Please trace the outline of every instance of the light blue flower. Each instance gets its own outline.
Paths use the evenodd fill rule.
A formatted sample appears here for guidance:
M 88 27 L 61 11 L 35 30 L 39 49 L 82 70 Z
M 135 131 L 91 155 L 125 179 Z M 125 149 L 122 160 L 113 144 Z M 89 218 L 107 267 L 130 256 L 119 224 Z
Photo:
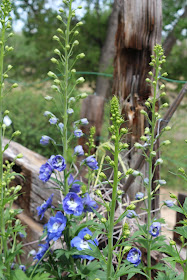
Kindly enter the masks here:
M 55 216 L 56 217 L 51 217 L 46 225 L 47 231 L 47 240 L 49 243 L 49 241 L 53 240 L 55 241 L 61 237 L 62 233 L 66 226 L 66 222 L 67 220 L 65 216 L 64 216 L 62 212 L 58 211 Z
M 161 227 L 161 224 L 158 222 L 153 222 L 150 227 L 149 232 L 153 237 L 157 237 L 159 235 Z
M 75 147 L 74 150 L 74 154 L 78 156 L 83 156 L 84 155 L 84 151 L 82 146 L 80 145 L 79 145 Z
M 50 140 L 54 140 L 52 138 L 46 135 L 43 135 L 40 140 L 40 144 L 44 146 L 47 146 L 49 144 Z
M 72 108 L 68 108 L 70 109 L 67 109 L 67 114 L 69 114 L 69 115 L 74 113 L 74 110 Z
M 44 255 L 49 248 L 49 243 L 48 242 L 44 244 L 39 244 L 40 247 L 38 251 L 35 255 L 33 259 L 36 260 L 40 260 Z
M 79 193 L 80 191 L 80 186 L 81 188 L 80 181 L 76 180 L 74 180 L 74 178 L 71 173 L 68 178 L 68 185 L 70 186 L 70 190 L 69 190 L 70 192 Z
M 164 202 L 164 206 L 165 205 L 170 208 L 171 206 L 172 208 L 175 204 L 174 201 L 170 200 L 165 200 Z
M 59 119 L 55 117 L 51 117 L 49 120 L 50 124 L 56 124 L 58 120 Z
M 84 135 L 83 134 L 83 133 L 81 129 L 75 129 L 74 132 L 74 136 L 78 138 L 79 138 Z
M 135 199 L 138 200 L 139 200 L 143 198 L 144 197 L 144 193 L 140 192 L 138 192 L 137 194 L 136 192 Z
M 93 212 L 93 209 L 97 209 L 98 207 L 98 206 L 96 202 L 97 201 L 92 200 L 90 197 L 88 193 L 86 193 L 82 196 L 82 200 L 84 207 L 84 212 Z
M 86 240 L 85 237 L 85 235 L 90 235 L 90 238 L 93 235 L 91 231 L 87 228 L 83 228 L 79 233 L 78 236 L 74 237 L 71 241 L 71 246 L 75 248 L 79 251 L 81 251 L 87 249 L 91 250 L 89 243 L 94 244 L 92 245 L 98 246 L 98 242 L 97 239 L 94 239 L 94 241 L 90 239 L 91 240 Z M 93 256 L 85 255 L 74 255 L 74 258 L 80 258 L 84 259 L 93 260 L 94 258 Z
M 50 178 L 53 171 L 53 169 L 50 163 L 48 162 L 47 162 L 40 167 L 39 175 L 39 179 L 43 181 L 43 182 L 47 182 Z
M 97 170 L 98 168 L 98 163 L 92 154 L 91 156 L 87 157 L 83 162 L 89 167 L 94 170 Z
M 73 192 L 69 192 L 66 196 L 63 201 L 63 208 L 65 212 L 66 213 L 70 215 L 72 214 L 76 216 L 80 216 L 83 212 L 84 207 L 82 201 L 82 200 L 77 194 Z
M 39 206 L 36 208 L 38 212 L 38 216 L 41 216 L 40 220 L 42 219 L 46 210 L 50 207 L 51 207 L 52 203 L 52 201 L 54 194 L 50 194 L 52 195 L 48 198 L 48 200 L 44 202 L 41 206 Z
M 63 156 L 59 155 L 53 156 L 55 155 L 51 156 L 50 161 L 51 164 L 53 168 L 60 172 L 64 170 L 65 170 L 66 166 L 65 160 Z
M 128 261 L 133 264 L 134 264 L 135 267 L 137 267 L 141 261 L 141 255 L 142 255 L 141 251 L 137 248 L 132 248 L 129 252 L 127 256 L 127 261 Z
M 22 271 L 26 272 L 26 266 L 24 265 L 20 265 L 19 267 Z
M 61 132 L 63 132 L 64 126 L 64 124 L 60 122 L 58 125 L 58 127 L 59 127 Z
M 127 210 L 126 218 L 127 217 L 131 219 L 132 218 L 138 217 L 138 216 L 134 210 Z

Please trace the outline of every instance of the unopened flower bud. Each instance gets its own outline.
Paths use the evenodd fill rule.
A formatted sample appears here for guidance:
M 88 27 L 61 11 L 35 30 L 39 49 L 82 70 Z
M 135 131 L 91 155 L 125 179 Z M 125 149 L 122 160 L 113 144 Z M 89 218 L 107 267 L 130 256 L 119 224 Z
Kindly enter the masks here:
M 82 26 L 83 25 L 83 21 L 82 23 L 81 21 L 77 23 L 76 26 L 79 27 L 77 26 Z
M 48 74 L 48 76 L 52 78 L 57 79 L 57 78 L 56 74 L 51 71 L 49 71 Z
M 72 73 L 76 73 L 76 69 L 72 69 L 71 72 Z
M 76 84 L 79 84 L 84 82 L 86 80 L 82 77 L 81 77 L 76 80 Z
M 51 58 L 51 62 L 54 63 L 59 64 L 58 60 L 55 58 Z
M 56 50 L 55 48 L 54 53 L 60 56 L 61 54 L 61 53 L 57 48 Z
M 131 168 L 129 168 L 126 173 L 126 175 L 130 175 L 133 174 L 134 170 Z
M 161 107 L 164 108 L 166 108 L 170 105 L 168 103 L 164 103 L 164 105 L 163 103 Z
M 22 133 L 18 130 L 16 131 L 12 134 L 12 137 L 15 137 L 20 135 Z
M 21 153 L 20 153 L 15 157 L 18 159 L 19 159 L 23 158 L 23 154 Z
M 129 207 L 128 205 L 126 209 L 129 210 L 133 210 L 137 207 L 133 204 L 130 204 Z
M 81 54 L 77 55 L 76 59 L 77 57 L 77 59 L 81 58 L 81 59 L 85 57 L 85 54 L 83 53 L 79 53 Z
M 83 99 L 85 98 L 89 95 L 87 93 L 83 93 L 80 95 L 81 99 Z
M 122 190 L 118 190 L 117 193 L 118 196 L 120 196 L 124 193 L 123 192 Z
M 160 91 L 161 90 L 165 88 L 165 85 L 163 83 L 160 87 Z
M 128 129 L 125 128 L 121 128 L 120 133 L 124 134 L 128 133 Z
M 59 15 L 58 14 L 56 18 L 59 20 L 62 21 L 62 17 Z
M 131 247 L 132 246 L 125 246 L 123 251 L 126 253 L 126 252 L 130 251 Z
M 97 196 L 101 197 L 102 195 L 101 191 L 100 190 L 96 190 L 95 193 Z
M 58 32 L 62 34 L 64 33 L 62 29 L 58 28 L 57 31 Z
M 170 131 L 171 129 L 171 127 L 169 126 L 167 126 L 163 129 L 166 131 Z
M 164 147 L 165 146 L 170 144 L 172 143 L 168 140 L 166 140 L 161 143 Z
M 170 194 L 170 198 L 178 199 L 177 198 L 177 196 L 175 194 L 171 193 Z
M 176 245 L 176 242 L 174 240 L 170 240 L 170 244 L 171 246 Z
M 150 154 L 154 157 L 156 156 L 156 152 L 154 151 L 153 150 Z
M 160 158 L 156 160 L 155 165 L 155 166 L 158 165 L 162 164 L 163 162 L 162 158 Z
M 8 65 L 7 69 L 10 70 L 14 67 L 12 65 Z
M 108 222 L 107 221 L 106 218 L 101 218 L 101 222 L 104 223 Z
M 91 239 L 91 235 L 87 234 L 84 236 L 85 241 L 86 240 L 90 240 Z
M 185 172 L 184 168 L 180 167 L 179 169 L 178 167 L 178 170 L 180 173 L 185 174 Z

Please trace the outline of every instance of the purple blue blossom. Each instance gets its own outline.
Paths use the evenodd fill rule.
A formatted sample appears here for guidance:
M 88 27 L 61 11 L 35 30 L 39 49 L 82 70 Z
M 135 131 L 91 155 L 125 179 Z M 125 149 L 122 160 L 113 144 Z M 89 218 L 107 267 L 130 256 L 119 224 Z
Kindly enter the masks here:
M 165 205 L 170 208 L 171 207 L 173 207 L 175 203 L 173 202 L 175 201 L 169 200 L 165 200 L 164 202 L 164 206 Z
M 59 119 L 55 117 L 51 117 L 49 120 L 50 124 L 56 124 L 58 120 Z
M 18 232 L 18 233 L 21 238 L 25 238 L 26 237 L 26 233 Z
M 159 235 L 161 227 L 161 224 L 158 222 L 153 222 L 151 226 L 150 227 L 149 232 L 153 237 L 157 237 Z
M 83 133 L 81 129 L 77 129 L 75 130 L 74 131 L 74 135 L 75 137 L 79 138 L 84 135 L 83 134 Z
M 98 207 L 98 206 L 95 201 L 91 199 L 88 193 L 85 193 L 82 198 L 82 200 L 84 207 L 84 212 L 93 212 L 93 209 L 97 209 Z
M 84 155 L 84 151 L 82 146 L 80 145 L 79 145 L 75 147 L 74 150 L 74 154 L 78 156 L 83 156 Z
M 40 221 L 43 217 L 46 210 L 50 207 L 51 207 L 52 203 L 52 201 L 54 194 L 50 194 L 52 195 L 48 198 L 48 200 L 44 202 L 41 206 L 39 206 L 36 208 L 38 212 L 38 216 L 42 216 L 40 218 Z
M 40 260 L 44 255 L 49 248 L 49 243 L 48 242 L 44 244 L 39 244 L 40 247 L 38 251 L 35 255 L 33 259 L 36 260 Z
M 54 140 L 50 137 L 45 135 L 43 135 L 40 140 L 40 144 L 44 146 L 48 145 L 50 141 L 50 140 Z
M 24 265 L 20 265 L 19 268 L 24 272 L 26 272 L 26 266 Z
M 58 239 L 61 237 L 62 233 L 66 226 L 66 222 L 67 220 L 65 216 L 64 216 L 62 212 L 58 211 L 55 216 L 56 217 L 51 217 L 46 225 L 47 229 L 47 235 L 48 233 L 47 240 L 48 242 L 52 240 L 56 241 Z
M 134 210 L 127 210 L 127 212 L 126 217 L 131 218 L 129 219 L 134 218 L 138 216 Z
M 89 124 L 88 120 L 86 119 L 88 118 L 82 118 L 80 121 L 81 126 L 82 125 L 86 125 Z
M 78 180 L 74 180 L 74 178 L 71 173 L 68 178 L 68 184 L 70 187 L 70 192 L 79 193 L 80 191 L 80 186 L 81 188 L 80 183 Z
M 139 200 L 143 198 L 144 197 L 144 193 L 140 192 L 138 192 L 137 194 L 136 192 L 135 199 L 138 200 Z
M 67 114 L 69 114 L 69 115 L 74 113 L 74 110 L 72 108 L 68 108 L 70 109 L 67 109 Z
M 78 236 L 74 237 L 71 241 L 71 246 L 75 248 L 80 251 L 87 249 L 91 249 L 89 245 L 89 243 L 94 244 L 92 245 L 98 246 L 98 242 L 97 239 L 94 239 L 94 241 L 90 240 L 86 240 L 84 237 L 86 236 L 84 235 L 88 235 L 92 236 L 93 235 L 91 231 L 87 228 L 83 228 L 79 233 Z M 93 256 L 85 255 L 74 255 L 74 258 L 80 258 L 84 259 L 93 260 L 94 258 Z
M 94 170 L 97 170 L 98 168 L 98 163 L 92 154 L 91 156 L 87 157 L 83 162 L 89 167 Z
M 129 252 L 127 256 L 127 261 L 128 261 L 133 264 L 134 264 L 135 267 L 137 267 L 141 261 L 141 255 L 142 255 L 141 251 L 137 248 L 132 248 Z
M 63 201 L 63 208 L 66 214 L 72 214 L 76 216 L 80 216 L 82 213 L 84 208 L 82 200 L 77 194 L 73 192 L 69 192 L 66 196 Z
M 53 169 L 49 162 L 47 162 L 40 167 L 39 175 L 39 179 L 43 181 L 43 182 L 47 182 L 50 178 L 53 171 Z
M 61 155 L 57 155 L 55 156 L 51 156 L 50 161 L 51 164 L 53 168 L 60 172 L 64 170 L 65 170 L 66 166 L 65 160 Z
M 64 126 L 64 124 L 60 122 L 58 125 L 58 127 L 59 127 L 61 132 L 63 132 Z

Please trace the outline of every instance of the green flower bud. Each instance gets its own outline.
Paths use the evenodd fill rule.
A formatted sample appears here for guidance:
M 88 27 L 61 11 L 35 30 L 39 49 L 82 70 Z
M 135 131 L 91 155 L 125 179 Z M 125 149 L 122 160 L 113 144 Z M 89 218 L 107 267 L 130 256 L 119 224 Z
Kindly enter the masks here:
M 127 134 L 128 133 L 128 129 L 124 128 L 121 128 L 120 133 L 123 134 Z
M 162 92 L 160 95 L 160 97 L 162 97 L 166 96 L 166 92 Z
M 18 159 L 23 158 L 23 154 L 21 153 L 20 153 L 15 157 Z
M 81 99 L 83 99 L 85 98 L 89 95 L 87 93 L 83 93 L 80 95 Z
M 48 76 L 52 78 L 57 79 L 57 78 L 56 74 L 51 71 L 49 71 L 48 74 Z
M 68 51 L 70 49 L 70 45 L 69 44 L 65 46 Z
M 74 34 L 76 37 L 79 33 L 80 32 L 76 30 L 74 33 Z
M 135 148 L 138 149 L 142 149 L 143 147 L 144 146 L 139 143 L 137 141 L 134 145 Z
M 133 174 L 134 170 L 131 168 L 129 168 L 126 173 L 126 175 L 130 175 Z
M 180 167 L 179 169 L 178 167 L 178 170 L 180 173 L 185 174 L 185 172 L 184 168 Z
M 15 188 L 14 193 L 15 193 L 19 192 L 22 188 L 22 186 L 21 185 L 17 185 Z
M 51 58 L 51 62 L 54 63 L 59 64 L 58 60 L 55 58 Z
M 75 40 L 73 44 L 75 46 L 79 45 L 79 41 L 77 40 Z
M 147 137 L 143 135 L 143 136 L 140 137 L 140 140 L 145 141 L 147 141 Z
M 100 172 L 99 177 L 102 179 L 106 179 L 108 177 L 103 173 L 105 172 Z
M 62 34 L 64 33 L 62 29 L 58 28 L 57 31 L 58 32 Z
M 77 26 L 82 26 L 83 25 L 83 21 L 82 23 L 81 21 L 77 23 L 76 26 L 79 27 Z
M 6 125 L 4 123 L 2 126 L 3 131 L 4 130 L 6 129 Z
M 7 70 L 8 68 L 8 71 L 12 69 L 14 67 L 12 65 L 8 65 Z
M 12 134 L 12 137 L 15 137 L 20 135 L 22 133 L 18 130 L 16 131 Z
M 150 132 L 150 130 L 147 126 L 145 129 L 145 134 L 149 134 Z
M 129 210 L 133 210 L 137 207 L 133 204 L 131 204 L 127 206 L 126 209 Z
M 8 74 L 3 74 L 3 78 L 5 79 L 8 78 Z
M 163 103 L 161 107 L 164 108 L 166 108 L 170 105 L 168 103 L 164 103 L 164 105 Z
M 82 9 L 82 8 L 81 4 L 79 7 L 78 5 L 78 9 Z
M 81 59 L 85 57 L 85 54 L 83 53 L 81 53 L 76 56 L 77 59 L 81 58 Z
M 114 135 L 112 135 L 111 138 L 114 142 L 116 140 L 116 136 Z
M 82 188 L 81 186 L 82 193 L 86 193 L 87 191 L 87 186 L 86 185 L 82 185 Z
M 60 7 L 59 12 L 63 13 L 65 11 L 61 8 Z
M 162 142 L 161 145 L 165 146 L 170 144 L 172 143 L 168 140 L 166 140 Z
M 122 144 L 122 149 L 127 149 L 129 146 L 129 144 L 125 143 Z
M 152 81 L 148 78 L 146 78 L 145 81 L 150 83 Z
M 156 152 L 154 151 L 153 150 L 150 154 L 154 157 L 156 156 Z
M 76 84 L 79 84 L 84 82 L 86 80 L 82 77 L 81 77 L 76 80 Z
M 171 246 L 176 245 L 176 242 L 174 240 L 170 240 L 170 244 Z
M 171 193 L 170 194 L 170 198 L 178 199 L 177 198 L 177 196 L 175 194 Z
M 118 190 L 117 193 L 118 196 L 120 196 L 124 193 L 123 192 L 122 190 Z
M 60 56 L 61 54 L 61 53 L 57 48 L 56 50 L 55 48 L 54 53 Z
M 92 238 L 91 235 L 87 234 L 84 236 L 85 241 L 86 240 L 90 240 Z
M 13 35 L 15 34 L 11 32 L 8 36 L 8 38 L 15 36 Z
M 129 251 L 130 251 L 131 247 L 132 246 L 125 246 L 123 251 L 126 253 Z
M 8 115 L 10 113 L 9 110 L 5 110 L 4 115 Z
M 101 222 L 104 223 L 108 222 L 107 221 L 106 218 L 101 218 Z
M 106 156 L 105 159 L 108 163 L 111 159 L 109 156 Z
M 55 35 L 53 36 L 53 40 L 60 41 L 59 37 Z
M 9 212 L 10 215 L 14 214 L 14 210 L 12 209 L 10 209 Z
M 164 77 L 168 76 L 168 73 L 166 72 L 162 74 L 162 77 Z
M 169 126 L 167 126 L 163 129 L 166 131 L 170 131 L 171 129 L 171 127 Z
M 160 87 L 160 91 L 161 90 L 165 88 L 165 85 L 163 83 Z
M 95 193 L 97 196 L 102 197 L 102 194 L 100 190 L 96 190 Z
M 60 85 L 61 83 L 59 79 L 55 79 L 54 82 L 56 84 Z
M 62 17 L 59 15 L 58 14 L 56 18 L 60 21 L 62 21 Z

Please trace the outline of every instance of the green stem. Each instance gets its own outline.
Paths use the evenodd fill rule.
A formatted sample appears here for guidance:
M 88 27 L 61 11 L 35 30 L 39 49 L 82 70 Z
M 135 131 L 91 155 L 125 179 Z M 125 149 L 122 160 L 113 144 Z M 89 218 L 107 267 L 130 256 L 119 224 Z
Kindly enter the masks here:
M 187 247 L 186 249 L 186 263 L 184 271 L 184 280 L 187 280 Z
M 109 225 L 108 240 L 108 253 L 107 270 L 107 280 L 111 280 L 112 266 L 113 247 L 113 240 L 114 222 L 114 218 L 116 203 L 117 192 L 118 180 L 118 164 L 119 146 L 119 129 L 116 136 L 115 146 L 114 161 L 115 164 L 114 169 L 114 179 L 112 197 L 112 201 L 110 215 Z
M 3 81 L 3 75 L 4 59 L 4 55 L 5 35 L 5 29 L 6 31 L 5 23 L 2 23 L 1 43 L 0 54 L 0 99 L 0 185 L 1 197 L 0 222 L 2 246 L 1 250 L 3 250 L 5 258 L 7 254 L 7 245 L 5 237 L 5 233 L 4 214 L 4 209 L 3 205 L 4 201 L 4 195 L 3 176 L 3 161 L 2 142 L 2 137 L 3 133 L 2 129 L 3 115 L 2 117 L 3 106 L 2 102 L 3 96 L 3 85 L 2 87 Z M 5 22 L 5 18 L 4 16 L 4 20 Z
M 68 106 L 68 93 L 69 69 L 69 55 L 67 47 L 69 44 L 70 26 L 72 10 L 72 0 L 71 0 L 69 6 L 69 15 L 67 23 L 66 35 L 65 42 L 65 59 L 64 72 L 65 70 L 64 79 L 65 83 L 64 96 L 64 126 L 63 143 L 63 156 L 66 162 L 67 162 L 67 153 L 68 147 L 67 130 L 68 116 L 67 112 Z M 66 168 L 64 171 L 64 195 L 65 195 L 69 192 L 68 181 L 67 183 Z
M 159 60 L 157 57 L 157 64 L 155 77 L 156 85 L 154 85 L 154 93 L 152 107 L 152 116 L 151 135 L 151 140 L 149 161 L 149 183 L 147 191 L 148 201 L 148 205 L 147 224 L 147 229 L 148 235 L 147 242 L 148 240 L 147 253 L 147 274 L 149 278 L 150 280 L 151 278 L 151 234 L 150 236 L 149 231 L 151 224 L 151 209 L 152 193 L 152 189 L 153 169 L 153 157 L 151 153 L 152 152 L 154 151 L 154 133 L 156 125 L 155 109 L 156 105 L 156 96 L 157 90 L 158 76 L 159 70 L 158 72 Z

